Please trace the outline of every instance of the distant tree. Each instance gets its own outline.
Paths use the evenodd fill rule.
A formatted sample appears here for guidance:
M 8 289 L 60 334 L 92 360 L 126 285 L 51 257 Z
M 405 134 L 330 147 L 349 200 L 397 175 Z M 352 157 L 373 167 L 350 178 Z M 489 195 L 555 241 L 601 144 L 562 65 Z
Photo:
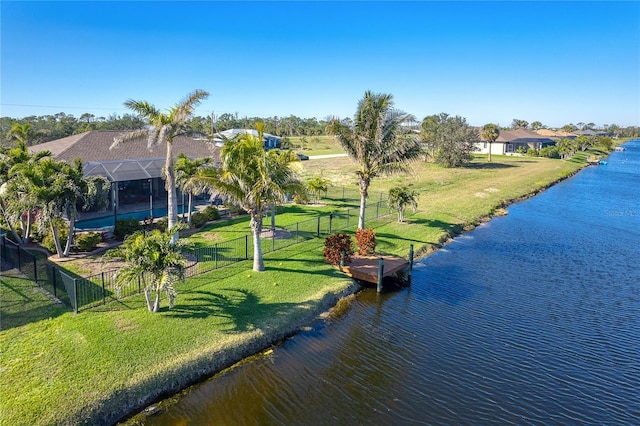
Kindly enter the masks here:
M 597 143 L 601 146 L 607 151 L 611 151 L 613 145 L 613 141 L 610 137 L 606 136 L 602 136 L 598 138 L 598 142 Z
M 158 312 L 160 308 L 160 297 L 162 292 L 166 293 L 169 303 L 169 308 L 173 307 L 177 294 L 175 284 L 183 280 L 187 262 L 186 258 L 181 252 L 186 244 L 182 241 L 173 242 L 171 236 L 177 234 L 178 229 L 172 229 L 165 234 L 156 229 L 149 232 L 139 231 L 127 237 L 122 245 L 107 252 L 105 256 L 109 259 L 122 259 L 126 264 L 116 272 L 116 283 L 120 285 L 141 280 L 144 284 L 144 292 L 149 312 Z M 152 301 L 152 293 L 156 298 Z
M 168 113 L 163 113 L 154 106 L 145 101 L 127 100 L 124 105 L 137 113 L 148 124 L 147 128 L 137 130 L 115 138 L 111 148 L 115 147 L 125 142 L 146 139 L 148 148 L 151 149 L 166 142 L 166 158 L 164 167 L 165 185 L 168 195 L 168 230 L 175 229 L 178 221 L 177 210 L 177 200 L 176 183 L 172 142 L 175 137 L 183 135 L 190 135 L 194 133 L 189 127 L 188 123 L 194 112 L 195 107 L 199 104 L 202 99 L 208 97 L 209 93 L 202 90 L 195 90 L 170 109 Z M 178 233 L 172 236 L 172 241 L 177 241 Z
M 580 130 L 586 130 L 586 126 L 585 123 L 581 122 L 577 122 L 579 123 L 576 123 L 577 128 Z
M 518 129 L 522 128 L 523 129 L 527 129 L 529 125 L 528 121 L 520 119 L 513 119 L 511 127 L 513 128 L 511 129 Z
M 435 162 L 445 167 L 459 167 L 464 165 L 473 159 L 472 152 L 477 150 L 476 145 L 480 140 L 478 131 L 467 124 L 466 119 L 459 116 L 452 117 L 445 113 L 427 117 L 423 121 L 422 132 L 421 136 L 423 140 L 429 146 L 433 149 Z M 426 127 L 425 123 L 430 123 Z
M 21 123 L 14 123 L 11 127 L 7 134 L 7 138 L 11 141 L 13 141 L 16 143 L 23 143 L 27 146 L 35 145 L 35 141 L 38 136 L 34 131 L 31 124 L 27 123 L 19 124 Z
M 497 139 L 499 137 L 500 131 L 499 127 L 496 124 L 490 123 L 487 124 L 482 127 L 482 137 L 487 141 L 489 145 L 488 154 L 488 161 L 491 162 L 491 157 L 492 145 Z
M 408 171 L 408 163 L 417 158 L 420 153 L 420 144 L 409 134 L 402 131 L 401 123 L 413 118 L 409 114 L 393 109 L 393 96 L 389 94 L 376 94 L 370 91 L 366 91 L 363 98 L 359 101 L 352 125 L 344 121 L 333 120 L 330 130 L 345 151 L 358 165 L 357 175 L 361 196 L 358 229 L 364 229 L 365 221 L 366 201 L 368 197 L 368 190 L 372 180 L 379 176 Z
M 572 124 L 567 124 L 562 127 L 561 129 L 562 131 L 570 133 L 575 131 L 578 130 L 578 127 L 571 123 Z
M 547 128 L 539 121 L 533 121 L 530 126 L 532 130 L 536 131 L 542 129 Z
M 398 215 L 398 222 L 404 222 L 404 212 L 407 207 L 411 207 L 414 211 L 417 209 L 419 192 L 415 189 L 411 189 L 407 186 L 398 186 L 389 190 L 388 197 L 388 201 L 389 207 L 396 210 Z
M 312 195 L 314 196 L 316 205 L 319 202 L 321 192 L 322 193 L 326 193 L 328 189 L 331 185 L 331 181 L 320 176 L 316 176 L 312 178 L 307 182 L 307 188 Z
M 558 152 L 562 159 L 566 159 L 574 155 L 576 150 L 577 144 L 573 140 L 566 138 L 561 138 L 556 141 L 556 145 Z

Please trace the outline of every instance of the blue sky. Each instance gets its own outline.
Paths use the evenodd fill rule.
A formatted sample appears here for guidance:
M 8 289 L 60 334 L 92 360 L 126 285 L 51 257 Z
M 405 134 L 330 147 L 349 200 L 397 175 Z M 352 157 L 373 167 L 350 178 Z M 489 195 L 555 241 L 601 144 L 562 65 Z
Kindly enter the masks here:
M 640 125 L 640 2 L 518 2 L 430 2 L 304 2 L 161 2 L 145 1 L 41 2 L 1 1 L 1 116 L 20 117 L 64 112 L 79 117 L 84 111 L 100 116 L 126 113 L 125 99 L 146 100 L 164 110 L 195 89 L 209 90 L 211 95 L 197 110 L 198 115 L 237 113 L 241 116 L 287 116 L 293 114 L 301 117 L 352 116 L 365 90 L 394 94 L 396 107 L 420 118 L 442 112 L 465 117 L 472 126 L 493 122 L 507 126 L 515 118 L 556 126 L 580 122 L 601 124 Z

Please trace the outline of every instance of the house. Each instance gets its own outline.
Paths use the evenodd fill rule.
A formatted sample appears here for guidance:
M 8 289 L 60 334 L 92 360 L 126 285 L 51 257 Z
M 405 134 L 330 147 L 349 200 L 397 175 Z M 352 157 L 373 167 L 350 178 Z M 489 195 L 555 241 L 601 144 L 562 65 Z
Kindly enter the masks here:
M 245 134 L 249 134 L 256 137 L 259 135 L 257 130 L 249 129 L 230 129 L 214 134 L 214 140 L 216 145 L 220 146 L 224 143 L 224 139 L 232 139 L 238 137 Z M 265 149 L 270 149 L 279 148 L 281 145 L 281 138 L 277 136 L 266 133 L 263 133 L 263 141 Z
M 71 163 L 77 158 L 82 160 L 85 170 L 85 176 L 97 175 L 105 177 L 110 183 L 109 205 L 106 211 L 97 211 L 81 212 L 76 227 L 81 229 L 113 226 L 118 217 L 134 217 L 138 219 L 161 217 L 166 215 L 167 197 L 162 171 L 165 163 L 166 147 L 164 143 L 149 151 L 146 140 L 123 142 L 119 147 L 111 149 L 114 138 L 129 133 L 125 131 L 91 131 L 29 147 L 30 152 L 51 151 L 53 158 Z M 212 156 L 214 163 L 219 162 L 219 148 L 208 141 L 184 136 L 179 136 L 173 139 L 173 152 L 176 157 L 181 153 L 192 159 Z M 179 210 L 184 211 L 184 195 L 178 190 Z
M 511 155 L 518 152 L 520 148 L 527 150 L 531 148 L 538 150 L 544 147 L 555 145 L 555 141 L 547 137 L 542 136 L 535 132 L 525 129 L 516 129 L 512 130 L 501 130 L 497 140 L 491 144 L 491 155 Z M 487 154 L 489 151 L 489 143 L 482 136 L 482 130 L 479 128 L 481 142 L 476 143 L 477 152 Z

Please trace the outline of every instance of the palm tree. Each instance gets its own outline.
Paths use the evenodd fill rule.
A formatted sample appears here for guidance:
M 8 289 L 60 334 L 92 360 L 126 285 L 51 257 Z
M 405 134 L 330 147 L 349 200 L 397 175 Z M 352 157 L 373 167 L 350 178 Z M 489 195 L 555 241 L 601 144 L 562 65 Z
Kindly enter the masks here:
M 6 149 L 0 152 L 0 209 L 7 224 L 16 241 L 28 242 L 31 230 L 31 208 L 27 207 L 22 210 L 24 198 L 28 195 L 28 189 L 20 187 L 20 182 L 22 182 L 20 173 L 16 171 L 23 167 L 29 169 L 35 167 L 40 160 L 51 155 L 50 151 L 45 150 L 31 155 L 28 150 L 27 143 L 23 140 L 18 140 L 16 148 Z M 20 218 L 25 218 L 26 215 L 26 224 L 22 223 L 22 237 L 18 235 L 14 225 Z M 25 166 L 17 166 L 20 164 L 25 164 Z
M 115 138 L 111 148 L 115 147 L 126 141 L 140 140 L 146 138 L 149 150 L 166 142 L 166 159 L 164 169 L 165 185 L 168 195 L 168 229 L 174 229 L 178 221 L 176 183 L 172 146 L 172 142 L 175 137 L 194 133 L 188 125 L 196 107 L 202 99 L 208 97 L 209 93 L 202 90 L 195 90 L 170 109 L 168 113 L 163 113 L 154 106 L 145 101 L 128 100 L 123 104 L 137 113 L 147 124 L 147 128 L 134 131 L 120 137 Z M 172 242 L 176 242 L 178 238 L 177 233 L 172 236 Z
M 398 186 L 389 190 L 388 203 L 389 207 L 395 209 L 398 215 L 398 222 L 404 222 L 404 212 L 407 207 L 412 207 L 414 213 L 418 205 L 417 200 L 419 193 L 417 190 L 411 189 L 407 186 Z
M 499 127 L 495 124 L 489 123 L 484 125 L 482 129 L 482 137 L 487 141 L 489 145 L 488 156 L 488 161 L 491 162 L 491 150 L 492 144 L 496 141 L 499 136 L 500 132 Z
M 31 124 L 27 123 L 19 124 L 21 123 L 14 123 L 6 135 L 9 140 L 15 140 L 19 144 L 31 145 L 35 136 L 31 128 Z
M 144 292 L 148 310 L 152 312 L 158 312 L 160 308 L 160 296 L 163 291 L 168 296 L 169 308 L 173 307 L 177 294 L 174 284 L 184 279 L 187 261 L 181 251 L 186 244 L 182 241 L 173 242 L 171 236 L 178 231 L 174 229 L 165 234 L 156 229 L 148 232 L 139 231 L 127 237 L 122 245 L 107 252 L 105 257 L 109 259 L 119 258 L 124 260 L 126 264 L 117 271 L 115 278 L 118 286 L 141 278 L 145 285 Z M 152 303 L 152 293 L 155 293 L 155 299 Z
M 196 159 L 192 160 L 182 153 L 179 153 L 175 165 L 176 179 L 177 183 L 180 187 L 181 191 L 188 194 L 188 203 L 187 224 L 191 226 L 192 206 L 192 202 L 194 193 L 199 193 L 203 188 L 202 184 L 195 178 L 197 171 L 207 166 L 212 162 L 210 157 Z M 184 205 L 183 207 L 183 219 L 184 217 Z
M 256 137 L 246 133 L 243 137 L 226 140 L 221 150 L 221 165 L 219 169 L 203 169 L 198 174 L 198 178 L 211 191 L 225 196 L 229 202 L 238 206 L 249 213 L 254 249 L 253 271 L 265 271 L 261 245 L 262 219 L 265 208 L 271 204 L 284 201 L 287 193 L 292 193 L 303 187 L 291 165 L 298 159 L 291 151 L 273 151 L 265 152 L 261 135 Z
M 403 132 L 401 127 L 402 123 L 413 118 L 411 115 L 393 109 L 392 94 L 377 94 L 367 91 L 359 103 L 352 125 L 334 120 L 330 127 L 330 131 L 350 157 L 359 164 L 359 168 L 356 172 L 360 189 L 361 198 L 358 229 L 364 229 L 365 213 L 369 187 L 373 178 L 381 175 L 385 175 L 407 171 L 409 161 L 416 159 L 420 153 L 420 147 L 417 141 L 408 134 Z
M 319 203 L 320 193 L 326 193 L 331 183 L 330 179 L 325 179 L 320 176 L 315 176 L 307 182 L 307 189 L 314 195 L 316 204 Z

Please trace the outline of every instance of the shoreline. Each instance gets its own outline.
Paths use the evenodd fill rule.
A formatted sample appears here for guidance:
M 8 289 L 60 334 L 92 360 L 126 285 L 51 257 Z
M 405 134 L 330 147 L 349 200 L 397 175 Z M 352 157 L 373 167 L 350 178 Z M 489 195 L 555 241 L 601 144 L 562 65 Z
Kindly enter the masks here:
M 215 351 L 207 356 L 210 360 L 194 360 L 191 365 L 184 364 L 180 371 L 184 370 L 180 375 L 181 380 L 174 382 L 170 386 L 136 400 L 137 404 L 131 405 L 125 410 L 119 410 L 119 417 L 113 416 L 107 424 L 125 424 L 141 416 L 144 418 L 152 416 L 162 409 L 154 405 L 164 400 L 185 391 L 192 386 L 210 379 L 215 375 L 233 367 L 267 350 L 299 332 L 303 328 L 331 314 L 334 310 L 342 308 L 342 303 L 348 299 L 355 296 L 363 287 L 354 280 L 347 277 L 346 285 L 343 290 L 337 293 L 327 293 L 322 298 L 305 317 L 299 319 L 283 328 L 253 338 L 249 341 L 237 347 Z M 549 183 L 527 194 L 504 201 L 490 212 L 473 223 L 460 225 L 460 228 L 452 232 L 436 245 L 420 247 L 414 254 L 414 261 L 418 261 L 427 257 L 483 223 L 487 223 L 493 219 L 507 214 L 505 209 L 509 206 L 536 196 L 555 185 L 574 176 L 586 167 L 586 164 L 576 170 Z M 96 412 L 95 417 L 101 416 Z M 205 365 L 200 366 L 204 361 Z

